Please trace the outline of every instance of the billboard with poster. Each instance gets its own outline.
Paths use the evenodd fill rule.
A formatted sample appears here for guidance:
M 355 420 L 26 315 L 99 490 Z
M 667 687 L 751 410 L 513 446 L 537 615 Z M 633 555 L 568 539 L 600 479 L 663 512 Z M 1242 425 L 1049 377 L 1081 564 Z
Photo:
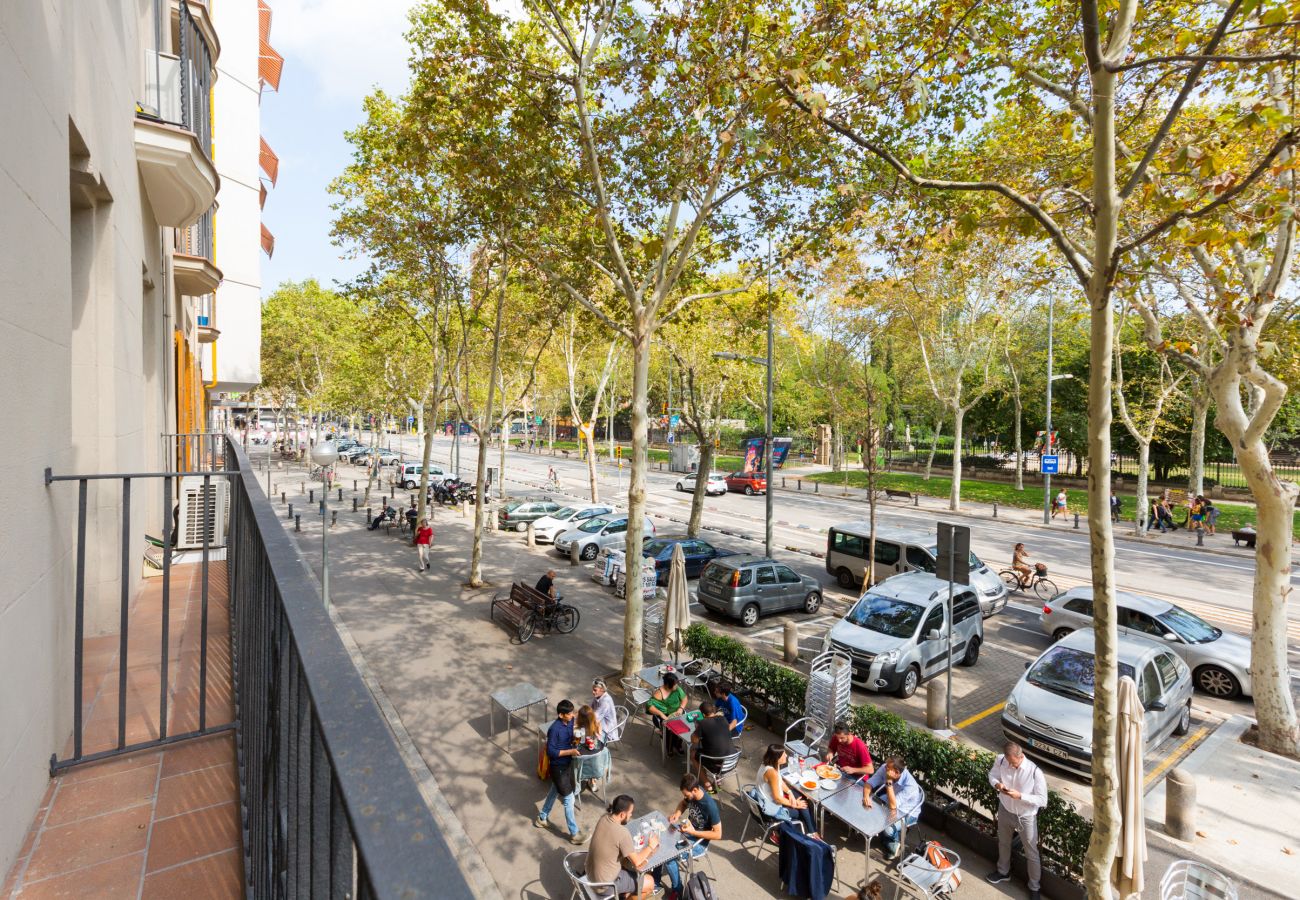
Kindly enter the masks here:
M 764 467 L 764 451 L 765 437 L 746 439 L 744 446 L 744 472 L 762 471 Z M 773 444 L 772 466 L 774 470 L 780 469 L 788 456 L 793 439 L 788 437 L 774 437 Z

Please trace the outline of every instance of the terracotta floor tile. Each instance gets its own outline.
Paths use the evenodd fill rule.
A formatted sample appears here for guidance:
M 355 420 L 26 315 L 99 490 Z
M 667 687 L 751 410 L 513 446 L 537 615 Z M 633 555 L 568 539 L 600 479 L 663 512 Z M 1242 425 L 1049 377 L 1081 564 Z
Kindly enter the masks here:
M 186 812 L 227 802 L 238 803 L 238 787 L 233 765 L 219 765 L 163 779 L 159 784 L 158 801 L 155 814 L 157 819 L 163 819 Z
M 240 849 L 233 849 L 226 852 L 151 874 L 145 877 L 142 897 L 148 900 L 171 900 L 182 896 L 188 900 L 228 900 L 242 896 L 243 882 L 242 857 Z
M 82 782 L 136 769 L 158 766 L 164 755 L 162 751 L 141 751 L 141 752 L 78 767 L 59 775 L 59 781 L 62 786 L 74 785 Z
M 185 742 L 168 749 L 163 755 L 162 774 L 164 779 L 180 774 L 217 765 L 228 765 L 233 772 L 236 763 L 234 733 L 228 733 Z
M 150 873 L 201 857 L 241 846 L 241 836 L 237 803 L 229 803 L 155 822 L 146 869 Z
M 33 883 L 29 878 L 25 880 L 23 889 L 17 896 L 17 900 L 79 900 L 83 898 L 127 898 L 137 896 L 141 884 L 144 855 L 142 851 Z
M 94 816 L 152 802 L 158 783 L 159 763 L 150 766 L 132 769 L 81 782 L 61 785 L 56 795 L 46 823 L 47 827 L 59 826 Z
M 146 844 L 151 811 L 150 806 L 140 806 L 89 819 L 70 825 L 46 829 L 40 837 L 27 870 L 26 880 L 39 880 L 143 850 Z

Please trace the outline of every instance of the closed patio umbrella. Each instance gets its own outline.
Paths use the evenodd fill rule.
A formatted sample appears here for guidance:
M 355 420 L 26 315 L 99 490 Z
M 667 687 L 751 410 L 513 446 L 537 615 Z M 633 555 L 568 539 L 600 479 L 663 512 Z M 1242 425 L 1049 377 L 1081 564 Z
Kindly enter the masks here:
M 1145 831 L 1143 761 L 1145 753 L 1144 708 L 1139 698 L 1136 685 L 1132 678 L 1124 676 L 1118 682 L 1117 749 L 1118 789 L 1121 820 L 1120 842 L 1111 879 L 1120 899 L 1141 894 L 1144 883 L 1144 866 L 1147 855 Z
M 676 663 L 682 647 L 682 635 L 690 625 L 689 596 L 684 557 L 681 543 L 677 543 L 673 549 L 669 571 L 662 638 L 666 655 L 667 646 L 671 641 L 673 649 L 674 663 Z

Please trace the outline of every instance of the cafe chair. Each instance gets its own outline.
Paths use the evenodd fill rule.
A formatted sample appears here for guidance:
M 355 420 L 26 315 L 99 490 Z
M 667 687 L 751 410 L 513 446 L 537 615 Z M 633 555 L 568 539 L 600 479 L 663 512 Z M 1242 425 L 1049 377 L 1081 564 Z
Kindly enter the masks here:
M 629 709 L 633 718 L 645 717 L 645 705 L 651 698 L 651 692 L 642 687 L 640 678 L 636 676 L 629 676 L 620 678 L 620 683 L 623 688 L 625 697 L 630 705 Z
M 737 791 L 740 791 L 741 787 L 739 779 L 738 766 L 741 756 L 741 751 L 737 750 L 733 753 L 723 756 L 698 755 L 697 778 L 701 776 L 701 770 L 707 770 L 714 784 L 720 786 L 727 775 L 735 776 Z
M 956 852 L 943 847 L 934 841 L 925 841 L 901 862 L 897 870 L 897 877 L 901 882 L 901 886 L 909 894 L 925 900 L 937 900 L 951 896 L 961 883 L 960 858 Z
M 607 900 L 614 896 L 615 884 L 589 881 L 585 874 L 588 851 L 576 851 L 567 854 L 564 859 L 564 868 L 574 889 L 569 900 Z
M 628 707 L 620 705 L 615 707 L 615 730 L 618 735 L 617 739 L 606 740 L 606 745 L 610 748 L 611 753 L 617 748 L 621 747 L 626 730 L 627 724 L 631 714 Z
M 746 755 L 743 747 L 743 739 L 744 727 L 747 722 L 749 715 L 748 708 L 741 704 L 741 713 L 740 717 L 737 721 L 737 726 L 741 731 L 741 736 L 733 736 L 732 740 L 740 751 L 743 758 Z
M 1197 861 L 1182 859 L 1171 864 L 1161 879 L 1161 900 L 1237 900 L 1238 894 L 1234 883 L 1217 870 Z
M 785 731 L 784 748 L 787 754 L 792 757 L 808 758 L 817 756 L 817 748 L 825 736 L 825 727 L 809 716 L 794 721 Z M 802 737 L 798 736 L 802 728 Z
M 688 881 L 698 861 L 702 860 L 708 863 L 709 870 L 709 876 L 715 883 L 717 879 L 716 871 L 711 855 L 706 847 L 704 852 L 697 857 L 694 853 L 695 849 L 701 845 L 703 839 L 697 838 L 692 840 L 687 848 L 681 851 L 678 858 L 682 869 L 682 880 L 684 884 Z
M 718 674 L 713 668 L 712 660 L 701 657 L 684 662 L 681 667 L 681 680 L 689 690 L 705 691 L 709 680 Z
M 740 792 L 748 814 L 740 836 L 740 844 L 743 849 L 745 842 L 745 836 L 751 823 L 755 824 L 761 831 L 760 839 L 755 851 L 756 861 L 761 861 L 762 849 L 773 846 L 769 842 L 770 835 L 783 821 L 764 813 L 759 798 L 757 785 L 750 783 L 742 786 Z

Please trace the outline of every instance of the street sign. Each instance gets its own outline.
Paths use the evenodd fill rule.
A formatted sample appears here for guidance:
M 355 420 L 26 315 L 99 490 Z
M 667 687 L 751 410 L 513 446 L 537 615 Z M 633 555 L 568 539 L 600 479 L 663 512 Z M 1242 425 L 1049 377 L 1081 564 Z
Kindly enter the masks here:
M 936 554 L 937 567 L 936 577 L 941 580 L 966 585 L 970 584 L 970 527 L 940 522 L 938 526 L 938 544 Z
M 667 443 L 671 444 L 675 443 L 675 434 L 670 431 L 667 436 Z
M 1057 474 L 1059 471 L 1059 456 L 1055 455 L 1045 455 L 1041 457 L 1040 468 L 1042 474 Z
M 669 427 L 674 429 L 678 426 L 679 422 L 679 415 L 674 414 L 669 417 Z

